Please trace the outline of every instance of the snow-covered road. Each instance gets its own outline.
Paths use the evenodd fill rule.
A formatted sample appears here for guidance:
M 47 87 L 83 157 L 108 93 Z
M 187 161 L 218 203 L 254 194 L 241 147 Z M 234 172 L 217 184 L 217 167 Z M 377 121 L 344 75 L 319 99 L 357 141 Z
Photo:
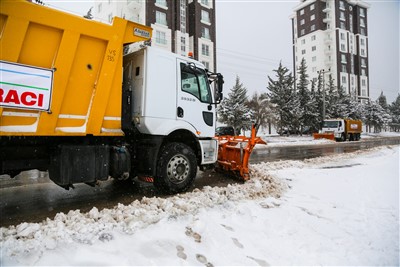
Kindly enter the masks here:
M 204 265 L 208 266 L 227 265 L 263 266 L 278 265 L 399 265 L 399 145 L 364 151 L 300 161 L 285 161 L 252 165 L 253 179 L 245 184 L 237 184 L 222 188 L 209 187 L 164 199 L 158 198 L 145 198 L 128 205 L 119 205 L 112 209 L 99 210 L 94 207 L 89 213 L 82 213 L 77 210 L 66 214 L 60 213 L 54 218 L 37 224 L 26 223 L 1 229 L 0 241 L 1 249 L 1 265 L 174 265 L 183 266 Z

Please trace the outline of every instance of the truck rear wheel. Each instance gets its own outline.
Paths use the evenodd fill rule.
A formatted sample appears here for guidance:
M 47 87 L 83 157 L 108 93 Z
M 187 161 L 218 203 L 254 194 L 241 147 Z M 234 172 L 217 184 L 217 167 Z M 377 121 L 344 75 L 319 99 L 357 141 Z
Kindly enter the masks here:
M 187 145 L 180 143 L 169 143 L 162 148 L 157 165 L 157 174 L 154 181 L 154 186 L 158 189 L 165 193 L 172 194 L 186 191 L 191 185 L 196 177 L 197 169 L 197 162 L 196 157 L 192 149 Z

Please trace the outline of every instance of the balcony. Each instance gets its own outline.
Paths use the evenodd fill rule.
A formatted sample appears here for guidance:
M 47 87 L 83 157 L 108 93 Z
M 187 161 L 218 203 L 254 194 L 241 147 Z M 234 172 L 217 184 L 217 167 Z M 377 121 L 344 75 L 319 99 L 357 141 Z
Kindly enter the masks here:
M 324 9 L 323 10 L 324 13 L 328 13 L 331 12 L 331 8 L 329 7 L 327 7 Z
M 333 49 L 326 48 L 325 47 L 324 52 L 326 55 L 331 55 L 333 51 L 331 50 Z
M 326 44 L 330 44 L 334 41 L 333 40 L 331 37 L 328 37 L 324 38 L 325 45 Z
M 324 23 L 330 23 L 331 22 L 331 18 L 327 16 L 327 18 L 326 16 L 323 20 Z
M 328 68 L 332 67 L 333 64 L 333 60 L 328 58 L 326 58 L 324 62 L 325 64 Z

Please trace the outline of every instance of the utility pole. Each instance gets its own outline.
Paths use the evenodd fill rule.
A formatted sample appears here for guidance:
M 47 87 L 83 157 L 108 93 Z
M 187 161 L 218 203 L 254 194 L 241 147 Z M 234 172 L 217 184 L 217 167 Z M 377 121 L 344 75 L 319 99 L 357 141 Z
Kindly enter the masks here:
M 326 110 L 325 97 L 325 73 L 329 73 L 330 71 L 330 69 L 327 70 L 329 71 L 325 71 L 324 69 L 321 70 L 316 72 L 319 74 L 322 74 L 322 92 L 323 96 L 322 115 L 322 121 L 326 120 L 325 119 Z

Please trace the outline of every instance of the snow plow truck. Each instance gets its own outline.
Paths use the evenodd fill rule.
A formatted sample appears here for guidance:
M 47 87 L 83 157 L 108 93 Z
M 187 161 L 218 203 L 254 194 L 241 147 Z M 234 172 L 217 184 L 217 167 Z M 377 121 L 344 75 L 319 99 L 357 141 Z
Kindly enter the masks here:
M 347 141 L 345 140 L 353 141 L 357 141 L 361 139 L 362 127 L 362 123 L 360 120 L 340 119 L 329 119 L 323 121 L 322 130 L 318 133 L 313 134 L 314 139 L 319 139 L 323 138 L 332 140 L 341 141 Z
M 247 159 L 255 143 L 263 141 L 254 136 L 250 138 L 231 137 L 223 141 L 225 152 L 218 156 L 220 138 L 215 138 L 216 108 L 222 98 L 223 76 L 219 73 L 212 73 L 196 60 L 146 45 L 152 35 L 152 28 L 114 16 L 112 24 L 105 24 L 22 0 L 1 0 L 0 7 L 0 175 L 17 176 L 21 171 L 33 169 L 48 171 L 49 177 L 55 183 L 67 189 L 78 183 L 93 185 L 102 180 L 141 177 L 162 191 L 170 194 L 186 191 L 195 179 L 198 166 L 202 169 L 213 168 L 221 162 L 223 169 L 236 173 L 244 179 L 248 179 Z M 135 43 L 136 49 L 126 46 Z

